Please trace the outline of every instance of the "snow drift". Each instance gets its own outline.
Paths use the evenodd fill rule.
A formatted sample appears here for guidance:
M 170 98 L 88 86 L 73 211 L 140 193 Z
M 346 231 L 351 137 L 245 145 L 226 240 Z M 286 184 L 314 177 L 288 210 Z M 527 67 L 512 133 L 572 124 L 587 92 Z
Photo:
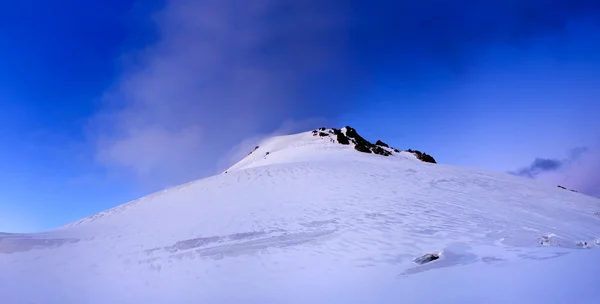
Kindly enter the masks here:
M 334 131 L 327 128 L 325 137 L 313 131 L 268 139 L 224 173 L 162 191 L 97 214 L 52 231 L 36 234 L 0 234 L 0 303 L 432 303 L 510 303 L 555 302 L 596 303 L 600 291 L 595 287 L 600 277 L 600 219 L 595 214 L 600 211 L 600 200 L 512 175 L 423 162 L 414 153 L 381 146 L 389 155 L 359 152 L 355 142 L 340 144 Z

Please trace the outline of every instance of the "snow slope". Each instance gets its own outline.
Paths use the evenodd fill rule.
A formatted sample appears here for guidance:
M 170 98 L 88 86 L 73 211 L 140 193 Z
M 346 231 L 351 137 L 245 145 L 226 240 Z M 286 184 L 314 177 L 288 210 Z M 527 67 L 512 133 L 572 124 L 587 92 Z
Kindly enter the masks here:
M 422 162 L 406 151 L 387 156 L 356 152 L 352 145 L 339 145 L 332 136 L 322 137 L 306 132 L 267 140 L 249 155 L 224 173 L 166 190 L 114 208 L 52 231 L 36 234 L 0 234 L 0 303 L 449 303 L 597 303 L 600 292 L 596 287 L 600 278 L 600 209 L 600 200 L 511 175 Z M 440 253 L 440 259 L 420 266 L 413 259 L 428 253 Z

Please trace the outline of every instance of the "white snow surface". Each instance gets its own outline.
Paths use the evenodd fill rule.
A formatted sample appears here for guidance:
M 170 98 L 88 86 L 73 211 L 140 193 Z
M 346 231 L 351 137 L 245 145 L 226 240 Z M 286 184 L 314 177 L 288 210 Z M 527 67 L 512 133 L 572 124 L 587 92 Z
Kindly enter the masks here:
M 408 303 L 599 303 L 600 259 L 600 200 L 512 175 L 422 162 L 409 153 L 400 152 L 388 157 L 354 151 L 352 145 L 340 145 L 329 137 L 313 136 L 311 132 L 272 138 L 226 172 L 147 196 L 49 232 L 34 234 L 0 234 L 0 303 Z M 440 259 L 419 266 L 412 260 L 427 253 L 440 253 Z

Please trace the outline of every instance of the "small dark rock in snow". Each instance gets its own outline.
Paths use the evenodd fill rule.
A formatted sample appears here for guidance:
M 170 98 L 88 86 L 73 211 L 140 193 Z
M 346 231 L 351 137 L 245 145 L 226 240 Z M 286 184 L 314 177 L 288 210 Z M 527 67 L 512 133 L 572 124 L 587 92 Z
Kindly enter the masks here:
M 429 253 L 415 259 L 414 262 L 421 265 L 439 259 L 439 254 L 435 254 Z
M 319 136 L 323 137 L 328 136 L 328 134 L 323 132 L 321 132 L 320 131 Z
M 572 192 L 578 192 L 575 190 L 571 189 L 567 189 L 566 187 L 559 185 L 556 187 L 566 190 L 568 190 Z
M 251 154 L 259 148 L 259 146 L 255 146 L 255 148 L 250 152 L 247 154 L 250 155 Z

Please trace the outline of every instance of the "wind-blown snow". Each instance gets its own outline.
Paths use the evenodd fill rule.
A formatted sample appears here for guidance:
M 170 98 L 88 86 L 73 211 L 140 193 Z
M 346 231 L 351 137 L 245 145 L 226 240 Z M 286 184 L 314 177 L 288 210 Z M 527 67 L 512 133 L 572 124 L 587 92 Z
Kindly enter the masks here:
M 351 145 L 345 146 L 307 132 L 267 140 L 247 157 L 222 174 L 169 189 L 92 216 L 53 231 L 37 234 L 0 234 L 0 303 L 413 303 L 534 303 L 597 303 L 600 292 L 596 287 L 600 277 L 600 222 L 600 200 L 511 175 L 422 162 L 409 153 L 396 153 L 390 157 L 356 152 Z M 440 253 L 439 259 L 419 266 L 412 260 L 428 253 Z

